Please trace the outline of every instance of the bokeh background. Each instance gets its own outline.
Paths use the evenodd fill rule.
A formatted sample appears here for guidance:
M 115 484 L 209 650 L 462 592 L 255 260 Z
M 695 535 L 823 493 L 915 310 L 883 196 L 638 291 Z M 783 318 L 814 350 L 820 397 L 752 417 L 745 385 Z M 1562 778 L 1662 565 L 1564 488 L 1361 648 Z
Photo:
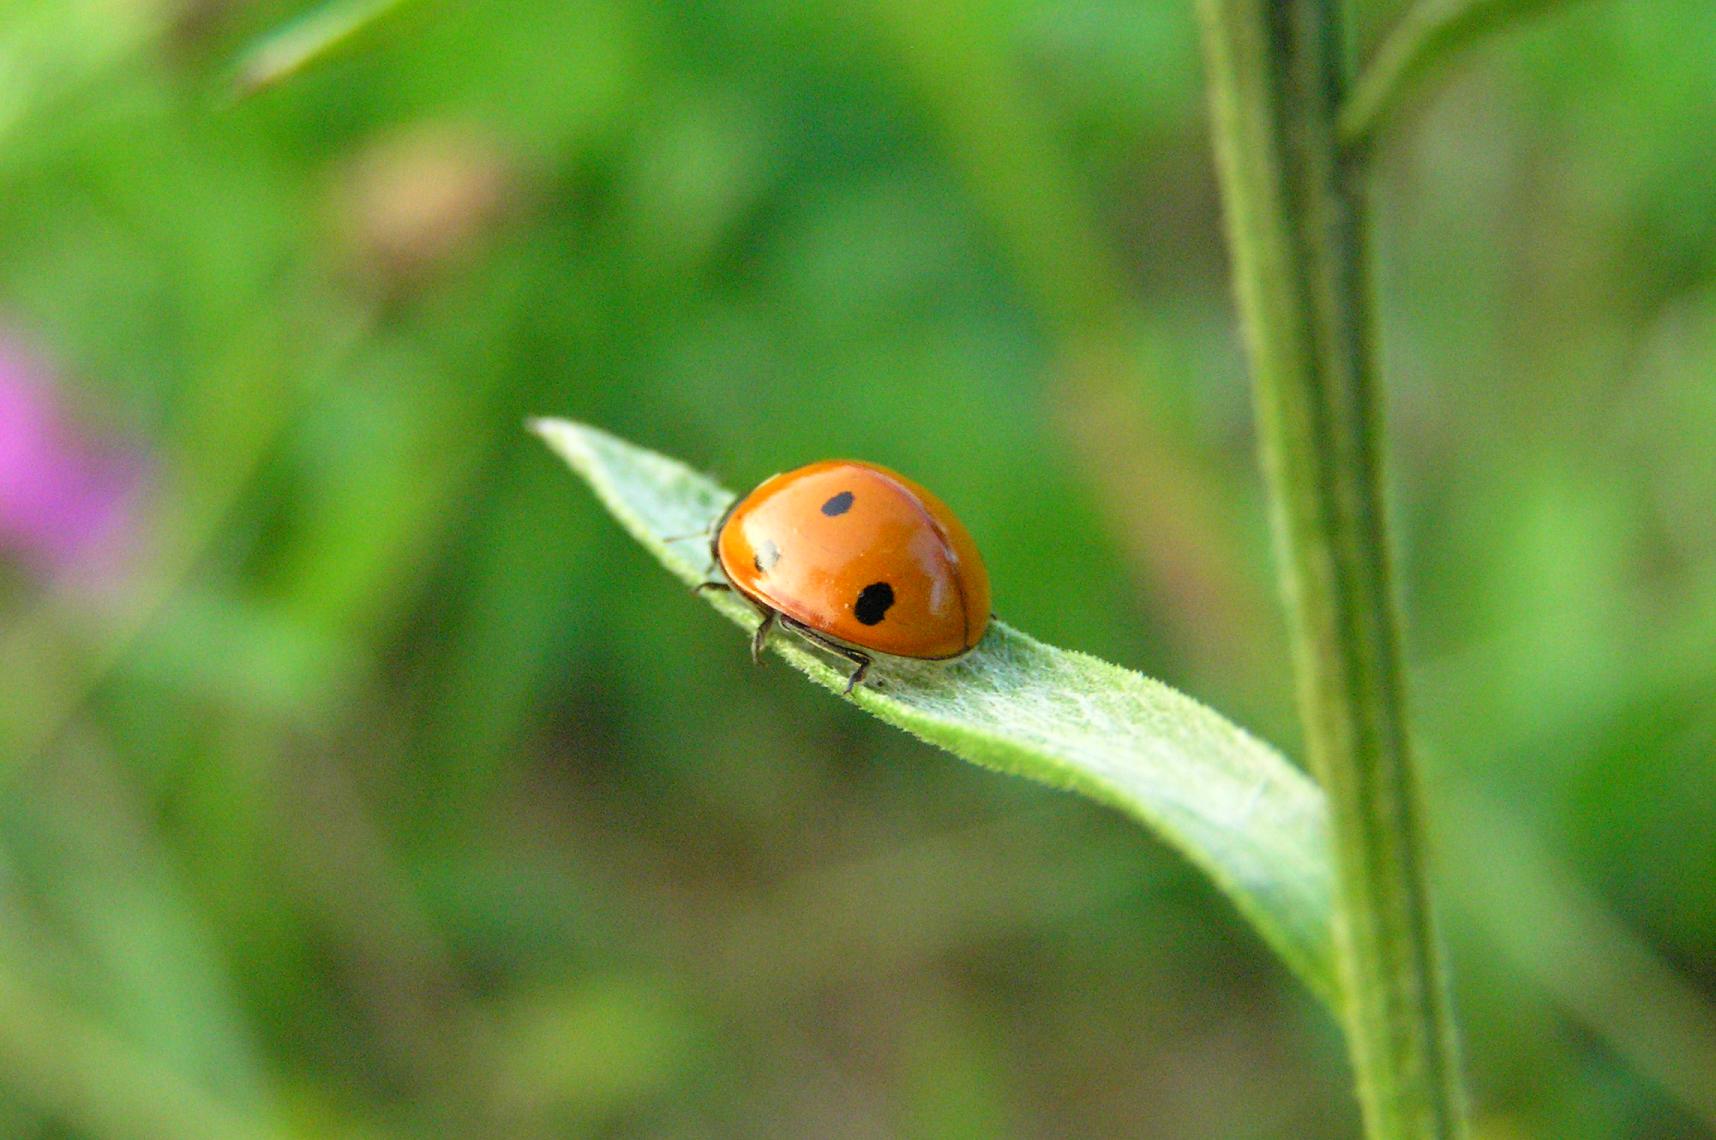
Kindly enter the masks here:
M 876 724 L 780 667 L 752 668 L 740 633 L 658 571 L 521 425 L 528 414 L 568 414 L 690 461 L 739 488 L 815 457 L 858 455 L 905 470 L 955 506 L 986 550 L 1000 613 L 1032 634 L 1158 675 L 1295 751 L 1292 698 L 1225 264 L 1190 0 L 869 0 L 813 4 L 550 0 L 401 3 L 298 72 L 258 83 L 317 23 L 283 0 L 3 0 L 0 31 L 0 1136 L 1351 1137 L 1358 1126 L 1337 1030 L 1210 888 L 1145 833 L 1071 797 L 976 770 Z M 1377 155 L 1376 244 L 1401 579 L 1448 942 L 1483 1137 L 1711 1136 L 1716 1109 L 1716 325 L 1716 21 L 1704 0 L 1579 4 L 1488 44 L 1412 105 Z M 1356 20 L 1369 44 L 1400 6 L 1366 2 Z

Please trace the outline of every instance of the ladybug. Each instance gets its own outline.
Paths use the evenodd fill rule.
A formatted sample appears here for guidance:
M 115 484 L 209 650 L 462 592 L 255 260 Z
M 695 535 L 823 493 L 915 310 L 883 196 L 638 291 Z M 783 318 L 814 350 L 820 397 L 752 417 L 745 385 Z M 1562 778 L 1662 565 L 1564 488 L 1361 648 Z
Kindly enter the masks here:
M 753 605 L 762 617 L 751 644 L 756 661 L 772 629 L 778 625 L 854 664 L 845 692 L 864 680 L 875 653 L 926 660 L 947 660 L 964 655 L 981 640 L 990 619 L 990 589 L 986 569 L 967 530 L 938 498 L 916 483 L 882 466 L 856 461 L 829 459 L 774 476 L 734 503 L 717 523 L 711 541 L 711 557 L 727 580 L 703 583 L 698 589 L 732 589 Z

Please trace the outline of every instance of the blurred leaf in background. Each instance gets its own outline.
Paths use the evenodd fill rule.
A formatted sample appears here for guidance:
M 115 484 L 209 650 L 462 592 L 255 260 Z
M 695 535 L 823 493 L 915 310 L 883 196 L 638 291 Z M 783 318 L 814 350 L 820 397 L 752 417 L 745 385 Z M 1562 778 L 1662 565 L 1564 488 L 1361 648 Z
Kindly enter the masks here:
M 0 1134 L 23 1136 L 1353 1135 L 1357 1126 L 1333 1025 L 1191 871 L 1100 809 L 963 767 L 746 658 L 742 638 L 655 571 L 521 428 L 526 414 L 570 415 L 699 463 L 733 486 L 827 455 L 858 455 L 908 472 L 953 504 L 984 546 L 1002 615 L 1039 635 L 1163 677 L 1287 748 L 1295 744 L 1187 3 L 952 3 L 929 20 L 896 3 L 664 5 L 622 0 L 403 3 L 242 99 L 232 77 L 261 45 L 329 10 L 286 0 L 0 1 L 0 329 L 29 386 L 0 424 Z M 1716 103 L 1716 23 L 1699 0 L 1570 6 L 1469 58 L 1391 137 L 1378 169 L 1378 249 L 1407 614 L 1435 807 L 1478 793 L 1683 986 L 1698 1025 L 1716 991 L 1716 763 L 1716 140 L 1696 111 Z M 1480 1119 L 1493 1135 L 1694 1135 L 1711 1120 L 1620 1036 L 1602 1005 L 1573 1012 L 1552 983 L 1564 940 L 1495 929 L 1497 906 L 1464 906 L 1455 880 L 1448 918 Z M 77 547 L 92 504 L 124 502 L 124 559 L 103 586 L 43 573 L 39 551 Z M 1538 880 L 1468 813 L 1442 811 L 1438 840 L 1504 899 Z M 20 487 L 70 491 L 91 488 L 19 530 Z M 1712 1072 L 1695 1034 L 1672 1065 Z M 1365 5 L 1365 27 L 1386 27 L 1396 5 Z

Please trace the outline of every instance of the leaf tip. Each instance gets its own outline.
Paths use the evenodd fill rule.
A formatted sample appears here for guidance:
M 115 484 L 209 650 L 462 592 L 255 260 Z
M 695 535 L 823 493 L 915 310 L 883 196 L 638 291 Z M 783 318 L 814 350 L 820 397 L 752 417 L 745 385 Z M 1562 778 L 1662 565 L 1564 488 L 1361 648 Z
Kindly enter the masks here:
M 575 453 L 583 452 L 581 436 L 587 430 L 580 424 L 564 418 L 543 416 L 526 417 L 524 424 L 526 429 L 540 438 L 553 450 L 563 458 L 572 462 Z

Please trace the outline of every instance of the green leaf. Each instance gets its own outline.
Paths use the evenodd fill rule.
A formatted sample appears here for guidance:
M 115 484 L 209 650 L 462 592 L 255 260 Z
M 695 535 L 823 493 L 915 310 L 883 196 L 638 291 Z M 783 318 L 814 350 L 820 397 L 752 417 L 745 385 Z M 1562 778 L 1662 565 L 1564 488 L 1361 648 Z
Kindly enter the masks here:
M 1342 107 L 1339 124 L 1343 142 L 1350 147 L 1362 146 L 1372 141 L 1410 92 L 1457 53 L 1512 25 L 1566 5 L 1569 0 L 1418 0 L 1391 30 L 1360 73 Z
M 331 0 L 325 4 L 267 33 L 250 45 L 236 62 L 234 85 L 240 94 L 250 94 L 288 79 L 320 60 L 351 44 L 363 34 L 372 31 L 388 17 L 409 4 L 412 0 Z
M 1311 780 L 1269 747 L 1197 702 L 1155 680 L 1080 653 L 1049 647 L 997 620 L 976 649 L 954 663 L 878 658 L 870 679 L 848 698 L 881 719 L 977 764 L 1080 792 L 1142 822 L 1206 873 L 1314 993 L 1333 1005 L 1336 987 L 1331 946 L 1331 870 L 1324 796 Z M 706 533 L 736 496 L 674 460 L 582 424 L 545 418 L 530 425 L 593 489 L 615 518 L 680 580 L 693 585 L 708 577 L 707 544 L 670 538 Z M 847 674 L 792 638 L 778 637 L 770 646 L 791 665 L 838 694 Z M 733 594 L 711 592 L 705 599 L 746 630 L 756 625 L 755 611 Z

